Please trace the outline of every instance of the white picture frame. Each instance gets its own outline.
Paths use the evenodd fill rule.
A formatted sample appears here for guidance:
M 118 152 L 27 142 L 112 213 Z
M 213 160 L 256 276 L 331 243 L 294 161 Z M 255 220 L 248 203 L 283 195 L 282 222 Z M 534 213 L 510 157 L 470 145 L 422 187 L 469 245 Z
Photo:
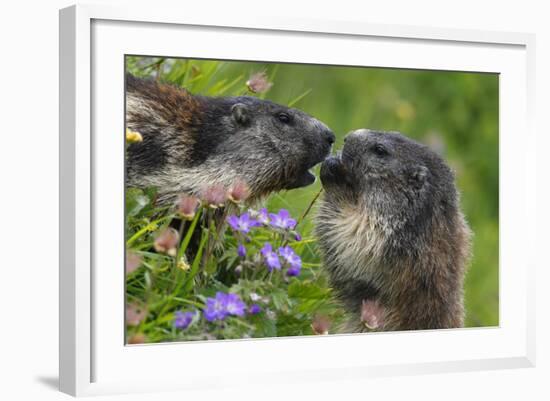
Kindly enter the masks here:
M 254 19 L 215 14 L 185 14 L 178 10 L 80 5 L 60 10 L 60 390 L 75 396 L 116 393 L 196 389 L 243 385 L 243 375 L 257 384 L 284 381 L 361 379 L 378 376 L 535 366 L 534 285 L 535 182 L 535 140 L 532 124 L 534 76 L 534 36 L 529 34 L 428 28 L 424 27 L 375 25 L 364 22 L 307 20 L 260 16 Z M 147 345 L 127 348 L 124 344 L 123 293 L 123 228 L 121 217 L 123 193 L 123 58 L 123 54 L 151 54 L 228 59 L 344 64 L 355 65 L 496 72 L 500 74 L 500 327 L 489 328 L 249 340 Z M 182 37 L 197 39 L 195 45 L 181 46 Z M 175 362 L 183 355 L 189 363 L 184 366 Z M 231 362 L 231 371 L 215 360 Z M 315 52 L 321 46 L 332 51 Z M 113 130 L 112 136 L 97 134 Z M 273 43 L 286 43 L 282 49 Z

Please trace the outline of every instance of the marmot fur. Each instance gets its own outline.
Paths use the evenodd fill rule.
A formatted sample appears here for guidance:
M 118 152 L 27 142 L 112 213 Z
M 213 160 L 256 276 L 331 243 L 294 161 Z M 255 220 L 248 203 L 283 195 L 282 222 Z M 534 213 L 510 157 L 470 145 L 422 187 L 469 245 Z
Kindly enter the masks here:
M 172 201 L 181 193 L 198 195 L 207 187 L 215 184 L 229 187 L 238 178 L 250 186 L 251 197 L 258 198 L 273 191 L 296 188 L 311 184 L 315 178 L 308 170 L 323 160 L 329 153 L 335 136 L 326 125 L 302 111 L 253 97 L 209 97 L 194 95 L 181 88 L 127 75 L 126 80 L 126 128 L 141 133 L 143 142 L 129 144 L 127 148 L 126 181 L 129 187 L 157 187 L 160 203 Z
M 345 330 L 355 332 L 373 330 L 406 330 L 455 328 L 463 326 L 463 280 L 470 253 L 470 230 L 459 207 L 459 196 L 455 187 L 453 173 L 439 156 L 428 148 L 398 133 L 388 133 L 361 129 L 348 134 L 341 155 L 328 158 L 321 166 L 321 179 L 325 193 L 319 209 L 316 228 L 327 271 L 333 288 L 351 316 Z

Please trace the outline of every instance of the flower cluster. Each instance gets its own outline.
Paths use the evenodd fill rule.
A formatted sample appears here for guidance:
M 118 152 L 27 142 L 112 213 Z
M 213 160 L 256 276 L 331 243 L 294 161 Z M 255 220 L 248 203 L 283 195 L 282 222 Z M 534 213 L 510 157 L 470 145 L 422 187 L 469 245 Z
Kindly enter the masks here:
M 251 194 L 250 188 L 246 182 L 239 178 L 235 180 L 232 186 L 227 189 L 223 184 L 217 184 L 206 187 L 202 190 L 201 198 L 206 206 L 213 208 L 223 207 L 228 199 L 235 204 L 240 204 L 249 198 Z
M 292 238 L 299 242 L 302 238 L 295 230 L 297 222 L 285 208 L 271 214 L 265 207 L 259 210 L 250 209 L 246 211 L 238 207 L 243 212 L 227 216 L 226 220 L 236 240 L 236 254 L 240 261 L 234 272 L 240 277 L 244 268 L 253 266 L 259 268 L 265 265 L 270 273 L 276 270 L 283 272 L 289 277 L 299 276 L 303 261 L 288 243 Z M 253 316 L 262 312 L 262 306 L 256 301 L 268 302 L 255 293 L 251 294 L 251 304 L 247 305 L 238 294 L 231 292 L 217 292 L 215 296 L 205 298 L 205 305 L 199 310 L 188 311 L 180 310 L 173 313 L 173 328 L 180 330 L 186 330 L 196 324 L 203 327 L 206 322 L 221 322 L 231 316 L 236 317 Z M 194 220 L 198 213 L 205 213 L 207 209 L 227 206 L 228 200 L 238 205 L 248 198 L 250 191 L 244 181 L 238 181 L 228 189 L 221 185 L 215 185 L 205 188 L 198 197 L 190 195 L 181 195 L 175 204 L 175 212 L 181 219 Z M 170 226 L 159 231 L 155 236 L 153 245 L 156 251 L 174 257 L 178 255 L 178 249 L 182 234 Z M 145 317 L 147 312 L 134 305 L 129 305 L 127 312 L 127 323 L 131 326 L 138 326 Z M 261 248 L 252 231 L 261 227 L 271 231 L 271 242 L 265 242 Z M 136 270 L 142 262 L 140 256 L 128 252 L 127 268 L 129 272 Z M 183 251 L 181 256 L 174 265 L 188 274 L 191 268 L 186 255 Z M 275 313 L 267 307 L 265 312 L 266 316 Z
M 206 305 L 204 311 L 204 316 L 206 320 L 210 322 L 223 320 L 230 315 L 243 317 L 246 310 L 246 305 L 237 294 L 231 293 L 226 294 L 221 292 L 217 292 L 215 298 L 206 298 Z
M 276 253 L 270 243 L 265 243 L 261 250 L 264 261 L 269 271 L 275 270 L 281 270 L 282 266 L 284 265 L 288 267 L 286 273 L 290 277 L 299 275 L 301 270 L 302 262 L 300 258 L 291 247 L 287 245 L 278 249 L 278 253 Z M 282 257 L 283 263 L 280 262 Z
M 234 231 L 246 234 L 254 227 L 267 226 L 278 230 L 289 231 L 294 229 L 297 225 L 297 221 L 291 217 L 287 209 L 280 209 L 278 213 L 268 213 L 267 208 L 263 208 L 258 211 L 249 210 L 240 216 L 234 215 L 229 216 L 227 220 L 230 226 Z M 298 233 L 294 233 L 295 236 L 299 241 L 301 238 Z
M 252 304 L 249 308 L 236 293 L 229 293 L 217 292 L 215 296 L 207 298 L 203 312 L 203 315 L 207 322 L 221 321 L 225 320 L 228 316 L 237 316 L 242 317 L 247 313 L 251 315 L 256 315 L 262 311 L 261 305 L 256 304 Z M 196 310 L 187 312 L 179 311 L 175 312 L 173 324 L 175 328 L 182 330 L 187 329 L 195 320 L 200 318 L 200 312 Z

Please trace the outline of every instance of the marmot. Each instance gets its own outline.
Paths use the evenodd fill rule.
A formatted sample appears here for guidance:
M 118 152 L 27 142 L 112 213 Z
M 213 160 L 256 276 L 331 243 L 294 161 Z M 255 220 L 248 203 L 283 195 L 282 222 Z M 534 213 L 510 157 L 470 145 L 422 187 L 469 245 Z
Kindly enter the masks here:
M 455 328 L 463 326 L 464 313 L 463 300 L 463 283 L 466 265 L 470 256 L 470 230 L 461 211 L 453 173 L 440 156 L 428 148 L 396 132 L 383 132 L 361 129 L 347 135 L 341 154 L 325 159 L 321 168 L 321 180 L 325 193 L 318 211 L 316 230 L 331 284 L 350 316 L 345 330 L 355 332 L 374 330 L 406 330 Z
M 127 146 L 126 183 L 132 187 L 157 187 L 159 203 L 173 201 L 181 193 L 199 195 L 207 186 L 216 184 L 228 187 L 238 178 L 249 186 L 251 198 L 258 198 L 273 191 L 302 187 L 311 184 L 316 179 L 308 170 L 328 157 L 335 136 L 326 125 L 302 111 L 253 97 L 210 97 L 194 95 L 182 88 L 145 79 L 140 79 L 128 74 L 126 78 L 126 127 L 141 134 L 144 141 Z

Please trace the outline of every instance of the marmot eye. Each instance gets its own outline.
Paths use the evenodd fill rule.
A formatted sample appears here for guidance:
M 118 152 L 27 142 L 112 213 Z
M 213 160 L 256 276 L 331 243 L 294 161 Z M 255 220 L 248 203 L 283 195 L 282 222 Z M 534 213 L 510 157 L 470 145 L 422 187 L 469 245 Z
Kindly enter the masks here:
M 372 148 L 374 153 L 379 156 L 385 156 L 389 155 L 389 153 L 386 148 L 381 145 L 377 144 L 379 145 L 376 145 Z
M 291 118 L 289 115 L 289 114 L 282 112 L 277 115 L 278 120 L 283 123 L 285 124 L 289 124 L 291 120 Z

